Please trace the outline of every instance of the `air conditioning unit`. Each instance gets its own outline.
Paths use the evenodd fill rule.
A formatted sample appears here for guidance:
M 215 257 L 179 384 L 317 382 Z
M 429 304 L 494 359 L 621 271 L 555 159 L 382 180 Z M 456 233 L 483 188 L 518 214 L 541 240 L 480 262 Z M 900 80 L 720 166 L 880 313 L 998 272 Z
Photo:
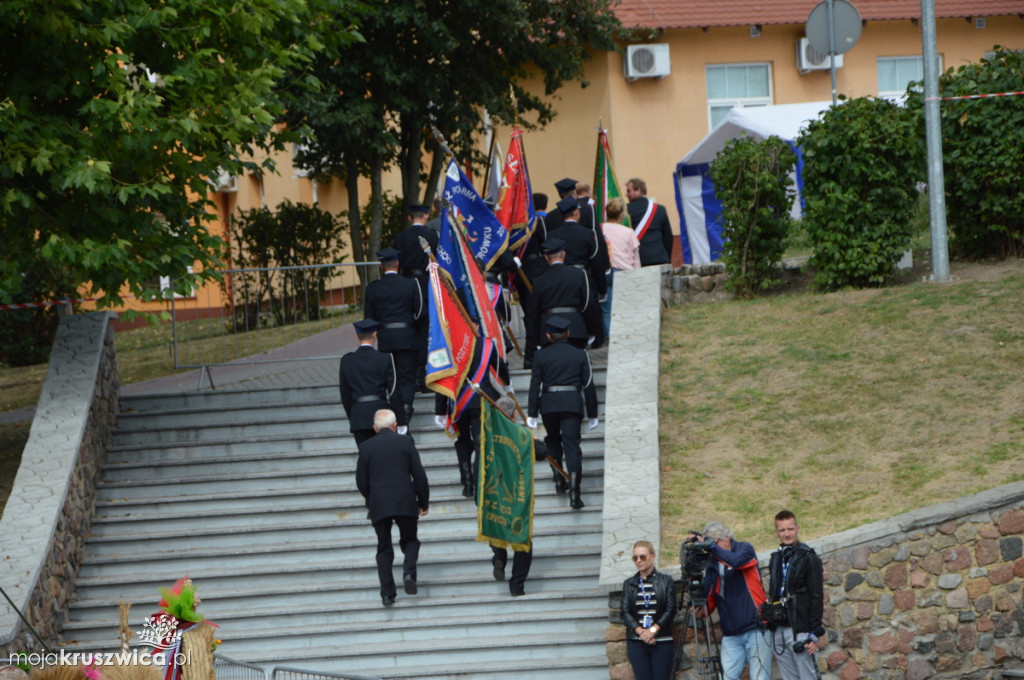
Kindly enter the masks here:
M 627 80 L 631 81 L 641 78 L 661 78 L 671 74 L 671 64 L 668 44 L 627 45 L 624 63 L 624 73 Z
M 804 37 L 799 39 L 796 45 L 797 53 L 797 68 L 800 73 L 806 73 L 816 70 L 830 70 L 830 58 L 828 53 L 822 53 L 810 45 L 808 38 Z M 837 54 L 835 58 L 836 67 L 840 69 L 843 65 L 843 55 Z

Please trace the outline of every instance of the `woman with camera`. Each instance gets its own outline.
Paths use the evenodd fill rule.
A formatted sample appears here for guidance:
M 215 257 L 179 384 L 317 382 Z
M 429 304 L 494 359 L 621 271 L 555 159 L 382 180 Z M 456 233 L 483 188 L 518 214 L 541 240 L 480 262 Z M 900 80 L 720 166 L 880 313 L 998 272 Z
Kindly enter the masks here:
M 672 624 L 676 611 L 676 598 L 675 585 L 672 577 L 657 571 L 655 567 L 655 552 L 652 542 L 641 540 L 634 545 L 632 558 L 638 569 L 637 573 L 625 580 L 623 584 L 621 604 L 621 615 L 626 627 L 627 641 L 627 656 L 633 669 L 636 680 L 669 680 L 672 676 L 673 652 Z

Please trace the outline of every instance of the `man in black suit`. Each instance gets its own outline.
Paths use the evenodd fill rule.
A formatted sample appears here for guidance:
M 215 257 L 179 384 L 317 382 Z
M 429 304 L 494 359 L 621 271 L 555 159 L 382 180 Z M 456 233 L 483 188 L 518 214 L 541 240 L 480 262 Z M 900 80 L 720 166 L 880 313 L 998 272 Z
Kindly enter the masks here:
M 548 267 L 540 246 L 547 240 L 547 196 L 542 193 L 533 193 L 535 211 L 537 215 L 534 231 L 523 250 L 521 271 L 530 281 L 529 286 L 519 278 L 517 282 L 517 290 L 524 319 L 525 343 L 523 348 L 524 360 L 524 368 L 530 368 L 536 348 L 540 343 L 540 329 L 536 324 L 535 297 L 531 287 Z
M 396 433 L 397 424 L 394 412 L 385 409 L 375 412 L 373 428 L 378 433 L 360 445 L 356 474 L 357 487 L 366 500 L 369 516 L 377 536 L 376 558 L 382 601 L 385 607 L 393 604 L 396 596 L 396 587 L 392 571 L 394 555 L 391 533 L 392 522 L 398 525 L 400 534 L 399 544 L 404 556 L 403 573 L 404 590 L 408 594 L 417 594 L 417 581 L 416 568 L 420 543 L 417 537 L 417 519 L 428 514 L 429 500 L 429 485 L 419 454 L 411 437 Z
M 557 207 L 563 216 L 564 222 L 555 232 L 555 236 L 566 243 L 565 265 L 586 271 L 590 290 L 588 305 L 582 311 L 588 335 L 592 340 L 594 347 L 600 347 L 604 340 L 603 323 L 600 303 L 607 293 L 606 272 L 608 268 L 607 256 L 602 257 L 603 232 L 583 226 L 579 221 L 580 213 L 580 201 L 574 196 L 568 196 L 559 202 Z
M 374 348 L 378 324 L 374 319 L 363 319 L 353 323 L 360 346 L 357 350 L 345 354 L 340 361 L 339 380 L 342 403 L 349 421 L 350 431 L 354 436 L 357 446 L 374 435 L 373 416 L 377 410 L 391 408 L 398 414 L 398 434 L 406 434 L 407 428 L 403 409 L 398 397 L 395 368 L 392 357 Z
M 673 244 L 673 235 L 666 208 L 647 198 L 647 187 L 644 179 L 634 178 L 627 181 L 626 194 L 629 202 L 627 208 L 631 224 L 636 232 L 640 245 L 639 253 L 642 266 L 647 266 L 670 263 Z
M 413 280 L 399 275 L 399 250 L 386 248 L 377 252 L 383 272 L 381 278 L 368 284 L 364 296 L 364 316 L 378 321 L 378 349 L 389 354 L 394 361 L 398 389 L 406 422 L 411 419 L 416 388 L 418 363 L 421 341 L 416 328 L 417 321 L 423 316 L 424 300 L 419 285 Z
M 569 320 L 556 316 L 546 320 L 547 335 L 552 343 L 537 352 L 532 370 L 529 392 L 527 425 L 535 430 L 539 412 L 547 432 L 545 442 L 550 456 L 560 464 L 564 454 L 566 468 L 570 475 L 570 506 L 575 509 L 584 508 L 580 489 L 582 473 L 581 430 L 585 405 L 589 430 L 598 426 L 597 398 L 589 356 L 586 351 L 572 346 L 566 342 L 569 328 Z M 562 485 L 558 483 L 557 490 L 563 491 Z
M 561 316 L 569 322 L 569 343 L 581 348 L 586 346 L 588 336 L 583 314 L 590 298 L 590 287 L 584 270 L 566 266 L 565 262 L 566 256 L 564 241 L 555 237 L 550 237 L 542 246 L 549 268 L 534 282 L 535 322 L 538 328 L 544 328 L 548 320 L 553 316 Z M 541 344 L 547 344 L 546 335 Z

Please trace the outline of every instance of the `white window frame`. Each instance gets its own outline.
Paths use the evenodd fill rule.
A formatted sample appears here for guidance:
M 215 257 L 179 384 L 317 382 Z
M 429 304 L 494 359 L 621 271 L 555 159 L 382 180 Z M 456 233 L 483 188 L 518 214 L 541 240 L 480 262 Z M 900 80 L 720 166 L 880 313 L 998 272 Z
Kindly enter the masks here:
M 184 295 L 174 292 L 172 294 L 171 285 L 171 278 L 168 276 L 159 276 L 160 298 L 167 300 L 173 296 L 175 299 L 194 298 L 196 297 L 196 291 L 194 286 L 190 295 Z M 194 273 L 193 267 L 188 265 L 187 270 L 189 274 Z
M 705 65 L 705 80 L 707 96 L 707 106 L 709 130 L 713 129 L 715 125 L 713 111 L 724 106 L 731 108 L 741 108 L 769 106 L 773 104 L 774 93 L 773 82 L 773 75 L 771 62 L 747 62 L 745 63 L 709 64 Z M 713 71 L 740 67 L 764 67 L 767 74 L 767 95 L 761 96 L 747 96 L 743 95 L 718 98 L 711 98 L 710 78 Z
M 885 56 L 876 58 L 876 83 L 878 90 L 878 97 L 887 99 L 896 103 L 903 103 L 906 97 L 906 89 L 911 81 L 909 80 L 903 85 L 902 89 L 887 89 L 883 90 L 880 76 L 883 64 L 890 64 L 896 62 L 916 62 L 920 64 L 921 68 L 922 78 L 924 68 L 923 57 L 919 55 L 906 55 L 902 56 Z M 942 58 L 939 54 L 939 72 L 942 73 Z

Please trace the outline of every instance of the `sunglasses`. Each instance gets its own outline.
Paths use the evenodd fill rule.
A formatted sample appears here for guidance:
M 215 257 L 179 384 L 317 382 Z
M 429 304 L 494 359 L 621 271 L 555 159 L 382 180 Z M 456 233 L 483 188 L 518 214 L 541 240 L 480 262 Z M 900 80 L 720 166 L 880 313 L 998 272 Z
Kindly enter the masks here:
M 646 560 L 650 559 L 650 555 L 645 555 L 641 554 L 643 555 L 633 555 L 632 557 L 632 561 L 636 562 L 642 560 Z

